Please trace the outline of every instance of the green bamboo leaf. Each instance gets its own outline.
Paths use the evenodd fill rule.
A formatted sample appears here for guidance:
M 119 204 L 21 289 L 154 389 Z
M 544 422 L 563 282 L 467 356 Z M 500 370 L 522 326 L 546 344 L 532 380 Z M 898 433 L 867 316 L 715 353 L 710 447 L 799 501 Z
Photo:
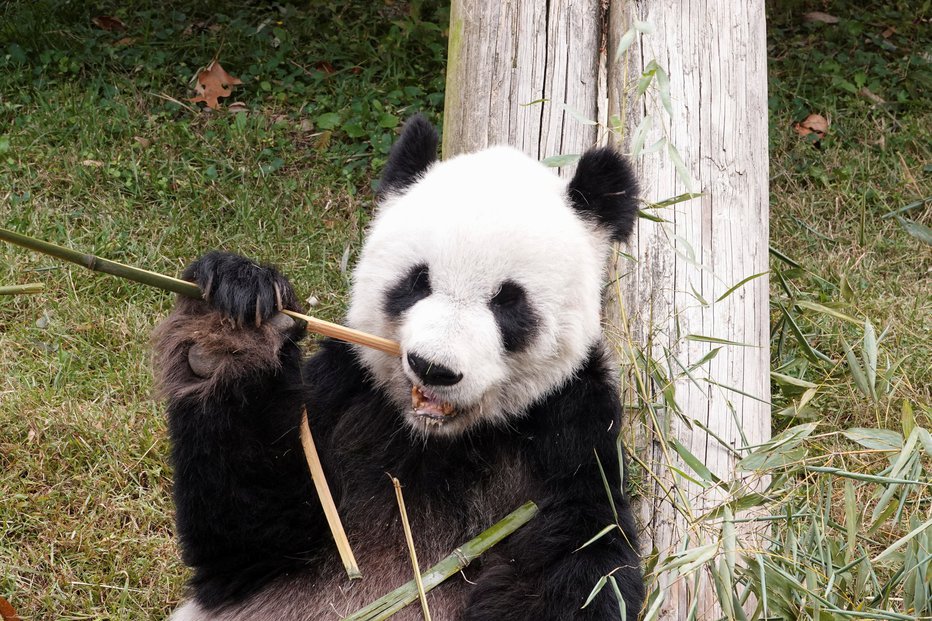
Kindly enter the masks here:
M 549 167 L 563 167 L 577 162 L 581 156 L 580 154 L 565 154 L 563 155 L 554 155 L 541 160 L 541 163 Z
M 660 613 L 661 607 L 665 600 L 666 591 L 659 589 L 655 589 L 648 598 L 647 608 L 642 621 L 657 621 Z
M 805 450 L 798 446 L 818 427 L 818 421 L 794 426 L 777 435 L 744 458 L 736 464 L 737 469 L 748 471 L 759 471 L 797 461 L 805 455 Z
M 660 208 L 667 207 L 694 199 L 702 196 L 702 193 L 686 192 L 661 201 L 649 204 L 651 208 Z
M 901 403 L 901 425 L 904 435 L 908 436 L 916 426 L 916 422 L 911 403 L 907 399 L 903 399 Z
M 769 274 L 769 270 L 761 273 L 754 274 L 743 279 L 734 285 L 730 288 L 718 298 L 717 297 L 716 302 L 719 302 L 723 300 L 733 293 L 733 292 L 741 287 L 748 282 L 755 279 Z
M 671 571 L 678 568 L 680 575 L 686 575 L 698 567 L 712 559 L 719 549 L 719 542 L 712 542 L 693 548 L 689 548 L 681 552 L 675 553 L 665 559 L 658 567 L 657 572 Z
M 637 31 L 633 28 L 631 28 L 622 35 L 615 53 L 615 61 L 617 62 L 620 58 L 628 49 L 632 45 L 635 40 Z
M 769 253 L 781 261 L 793 267 L 801 269 L 802 265 L 796 261 L 772 246 L 769 246 Z
M 881 216 L 881 219 L 887 219 L 895 216 L 901 213 L 920 207 L 929 202 L 932 202 L 932 196 L 930 196 L 925 198 L 915 201 L 895 210 L 888 212 Z
M 586 608 L 594 599 L 604 587 L 607 582 L 607 576 L 603 576 L 599 578 L 599 579 L 582 606 L 582 608 Z
M 770 375 L 773 380 L 782 387 L 792 386 L 804 389 L 818 388 L 818 385 L 812 382 L 798 378 L 797 378 L 772 371 Z
M 640 155 L 644 156 L 656 153 L 662 149 L 666 142 L 666 138 L 660 138 L 651 145 L 642 151 Z
M 904 440 L 900 433 L 890 430 L 875 428 L 851 428 L 841 433 L 846 437 L 855 442 L 871 450 L 891 451 L 897 451 L 902 449 Z
M 736 346 L 757 348 L 759 346 L 749 343 L 745 343 L 716 337 L 701 335 L 690 334 L 685 337 L 685 340 L 725 345 L 732 345 Z
M 632 141 L 631 153 L 633 158 L 639 158 L 642 154 L 642 149 L 648 133 L 652 127 L 652 117 L 648 116 L 644 116 L 636 129 Z
M 868 387 L 870 388 L 872 400 L 877 401 L 876 382 L 877 375 L 878 341 L 873 325 L 869 320 L 865 320 L 862 354 Z
M 845 523 L 847 538 L 847 543 L 846 560 L 850 562 L 856 552 L 858 528 L 858 514 L 859 514 L 853 481 L 846 479 L 844 491 L 845 513 Z
M 727 565 L 724 559 L 720 559 L 718 563 L 710 563 L 709 570 L 712 576 L 718 598 L 718 602 L 722 609 L 721 612 L 723 618 L 729 620 L 734 619 L 734 611 L 732 605 L 732 599 L 729 586 L 732 582 L 732 578 Z
M 597 122 L 587 117 L 579 111 L 573 107 L 566 103 L 562 103 L 562 109 L 580 123 L 584 125 L 597 125 Z
M 653 34 L 655 30 L 654 25 L 648 21 L 634 20 L 633 24 L 633 28 L 639 32 L 646 34 Z
M 831 474 L 835 476 L 873 483 L 888 484 L 901 484 L 908 485 L 929 486 L 929 483 L 914 480 L 893 478 L 885 476 L 852 472 L 832 467 L 806 466 L 805 470 L 820 473 Z
M 611 585 L 617 601 L 619 605 L 619 621 L 627 621 L 628 616 L 627 613 L 627 604 L 615 578 L 612 574 L 608 576 L 609 585 Z
M 695 299 L 700 302 L 701 305 L 705 307 L 709 306 L 708 302 L 695 288 L 691 282 L 689 282 L 690 288 Z
M 842 344 L 844 349 L 849 370 L 856 385 L 865 397 L 872 398 L 872 392 L 866 376 L 851 348 L 847 341 L 842 337 Z
M 691 194 L 693 190 L 693 183 L 692 178 L 683 160 L 674 144 L 668 140 L 667 143 L 667 147 L 668 155 L 676 170 L 679 179 Z
M 707 363 L 715 358 L 721 350 L 721 347 L 712 348 L 712 349 L 696 362 L 690 365 L 687 369 L 691 372 Z
M 871 561 L 873 563 L 877 563 L 891 556 L 894 552 L 917 536 L 925 531 L 932 526 L 932 518 L 931 518 L 915 528 L 889 546 Z
M 804 300 L 795 300 L 795 306 L 803 308 L 834 317 L 858 326 L 863 324 L 857 319 L 830 307 L 813 302 Z
M 814 362 L 820 360 L 831 363 L 831 359 L 814 348 L 808 341 L 792 315 L 781 303 L 777 302 L 777 305 L 785 317 L 790 328 L 796 338 L 798 343 L 807 357 Z
M 925 429 L 921 427 L 916 427 L 919 439 L 922 445 L 924 450 L 928 456 L 932 457 L 932 435 Z
M 668 438 L 668 443 L 679 455 L 683 460 L 700 478 L 704 482 L 710 485 L 722 483 L 721 479 L 710 470 L 694 455 L 684 446 L 674 438 Z
M 900 216 L 896 216 L 897 220 L 905 231 L 911 236 L 928 245 L 932 245 L 932 229 L 921 223 L 906 219 Z
M 671 117 L 673 116 L 672 107 L 670 85 L 670 80 L 668 75 L 662 67 L 653 60 L 647 67 L 653 67 L 656 73 L 657 83 L 658 89 L 662 103 L 668 115 Z
M 730 508 L 726 505 L 724 511 L 724 518 L 722 526 L 722 537 L 724 553 L 724 558 L 728 566 L 729 571 L 732 578 L 735 576 L 735 570 L 737 558 L 737 537 L 733 514 Z M 730 580 L 728 584 L 732 584 Z
M 657 216 L 643 210 L 638 210 L 638 217 L 654 222 L 663 223 L 670 222 L 658 216 Z
M 597 534 L 588 540 L 576 549 L 574 553 L 585 548 L 600 539 L 605 535 L 618 527 L 616 524 L 609 524 L 609 525 L 600 530 Z
M 638 82 L 636 89 L 637 96 L 638 98 L 642 97 L 649 87 L 655 77 L 655 73 L 652 69 L 647 71 L 643 72 L 641 77 Z

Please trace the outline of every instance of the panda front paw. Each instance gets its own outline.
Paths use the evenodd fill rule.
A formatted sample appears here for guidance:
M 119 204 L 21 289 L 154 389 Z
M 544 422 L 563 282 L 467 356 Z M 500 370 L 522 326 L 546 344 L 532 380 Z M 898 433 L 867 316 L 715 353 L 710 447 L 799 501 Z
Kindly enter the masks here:
M 290 282 L 273 267 L 263 265 L 235 253 L 213 251 L 198 259 L 185 270 L 182 277 L 198 285 L 206 302 L 212 307 L 231 319 L 239 326 L 250 325 L 260 326 L 284 309 L 301 310 Z

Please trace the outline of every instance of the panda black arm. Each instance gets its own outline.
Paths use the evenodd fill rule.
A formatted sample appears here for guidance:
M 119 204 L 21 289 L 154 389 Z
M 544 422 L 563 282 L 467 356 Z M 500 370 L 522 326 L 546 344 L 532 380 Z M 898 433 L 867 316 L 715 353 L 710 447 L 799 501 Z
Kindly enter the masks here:
M 619 430 L 621 410 L 617 392 L 609 377 L 605 359 L 596 349 L 587 365 L 564 389 L 528 413 L 530 438 L 528 447 L 532 465 L 545 491 L 536 499 L 541 509 L 538 517 L 500 544 L 499 556 L 489 559 L 471 595 L 462 621 L 502 619 L 526 619 L 536 621 L 575 619 L 619 619 L 619 605 L 611 588 L 606 586 L 584 610 L 582 606 L 601 576 L 613 575 L 625 600 L 628 619 L 636 620 L 644 598 L 634 518 L 619 473 L 615 441 Z M 608 525 L 616 523 L 612 503 L 618 514 L 618 527 L 580 550 L 581 546 Z M 609 501 L 599 470 L 596 454 L 604 469 L 612 495 Z
M 288 317 L 276 314 L 280 308 L 298 308 L 290 283 L 275 270 L 229 253 L 211 253 L 192 264 L 183 276 L 201 286 L 206 301 L 179 299 L 173 312 L 153 333 L 155 371 L 167 405 L 172 451 L 177 529 L 185 562 L 195 570 L 191 583 L 198 603 L 208 608 L 240 599 L 280 573 L 292 569 L 318 545 L 326 529 L 300 445 L 299 424 L 306 396 L 301 376 L 302 355 L 297 343 L 303 333 Z

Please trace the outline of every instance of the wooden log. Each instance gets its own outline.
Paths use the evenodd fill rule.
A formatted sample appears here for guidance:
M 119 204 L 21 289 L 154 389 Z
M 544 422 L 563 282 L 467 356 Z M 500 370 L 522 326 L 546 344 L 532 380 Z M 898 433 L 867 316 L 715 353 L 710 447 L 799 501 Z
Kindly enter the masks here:
M 766 275 L 753 279 L 719 301 L 731 287 L 747 277 L 768 272 L 769 223 L 766 45 L 763 1 L 735 3 L 724 0 L 654 0 L 636 3 L 613 0 L 610 12 L 608 49 L 612 50 L 636 20 L 656 26 L 651 34 L 637 36 L 628 53 L 608 70 L 610 115 L 624 116 L 627 135 L 633 135 L 645 114 L 666 121 L 666 128 L 657 123 L 644 142 L 648 146 L 664 135 L 675 145 L 694 183 L 687 188 L 668 153 L 662 152 L 638 160 L 644 198 L 654 203 L 695 189 L 702 197 L 652 212 L 670 223 L 664 224 L 641 219 L 628 252 L 639 259 L 637 264 L 620 258 L 617 268 L 620 296 L 613 321 L 625 315 L 635 343 L 651 345 L 654 359 L 673 357 L 688 368 L 719 347 L 718 354 L 695 373 L 698 383 L 683 378 L 675 384 L 676 401 L 688 420 L 698 420 L 711 434 L 672 415 L 664 418 L 670 434 L 715 474 L 728 482 L 745 477 L 734 469 L 741 447 L 760 444 L 770 438 L 769 327 L 769 283 Z M 698 532 L 674 506 L 676 498 L 662 492 L 661 485 L 677 485 L 697 518 L 726 498 L 718 486 L 705 489 L 671 472 L 658 430 L 646 424 L 639 427 L 638 456 L 664 477 L 652 483 L 640 506 L 640 520 L 649 539 L 662 557 L 675 551 L 686 536 Z M 694 605 L 699 619 L 718 618 L 717 594 L 707 572 L 701 572 L 699 585 L 671 574 L 658 576 L 665 596 L 660 619 L 684 619 Z M 631 94 L 631 86 L 655 58 L 669 76 L 673 116 L 666 113 L 658 97 L 645 103 Z M 718 338 L 748 345 L 722 345 L 687 336 Z M 691 471 L 674 453 L 673 465 Z M 745 481 L 759 489 L 764 480 Z M 703 543 L 696 534 L 689 547 Z
M 692 182 L 688 187 L 668 148 L 636 159 L 644 199 L 655 203 L 694 189 L 703 196 L 653 212 L 670 222 L 663 224 L 640 219 L 633 239 L 623 250 L 637 260 L 618 259 L 615 294 L 606 311 L 611 333 L 622 336 L 621 349 L 630 346 L 675 369 L 674 358 L 687 368 L 719 346 L 718 355 L 694 373 L 703 377 L 695 383 L 684 375 L 675 382 L 676 400 L 685 419 L 700 421 L 690 429 L 669 407 L 653 416 L 631 416 L 637 442 L 635 453 L 659 478 L 647 478 L 647 492 L 640 508 L 644 551 L 657 548 L 663 560 L 688 536 L 694 548 L 706 537 L 680 513 L 684 505 L 696 515 L 720 503 L 724 495 L 718 488 L 705 489 L 676 474 L 672 467 L 691 471 L 666 442 L 672 437 L 725 481 L 744 477 L 734 469 L 743 447 L 763 442 L 770 437 L 768 319 L 768 279 L 764 273 L 722 298 L 735 283 L 768 270 L 768 188 L 766 46 L 762 0 L 739 4 L 720 0 L 586 0 L 517 0 L 510 2 L 452 0 L 443 150 L 446 157 L 494 144 L 510 144 L 539 159 L 582 152 L 597 143 L 614 142 L 625 152 L 645 114 L 657 119 L 644 144 L 649 145 L 664 136 L 675 147 Z M 716 592 L 703 571 L 698 586 L 670 572 L 649 578 L 664 594 L 660 619 L 683 619 L 695 604 L 698 619 L 717 619 Z M 653 59 L 669 75 L 670 114 L 656 93 L 638 98 L 634 89 Z M 616 56 L 622 38 L 638 21 L 653 24 L 653 33 L 637 32 L 629 49 Z M 742 343 L 747 345 L 712 343 L 709 338 Z M 573 165 L 560 169 L 563 177 L 572 173 Z M 659 386 L 648 386 L 660 402 Z

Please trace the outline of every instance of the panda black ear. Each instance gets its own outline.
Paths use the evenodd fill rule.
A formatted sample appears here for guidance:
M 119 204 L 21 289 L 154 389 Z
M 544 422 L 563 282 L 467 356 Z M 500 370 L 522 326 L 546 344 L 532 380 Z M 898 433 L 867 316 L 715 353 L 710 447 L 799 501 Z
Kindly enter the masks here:
M 580 159 L 574 176 L 568 187 L 568 195 L 573 206 L 582 217 L 596 223 L 608 231 L 613 241 L 625 241 L 633 230 L 638 212 L 637 194 L 638 190 L 637 180 L 628 161 L 613 149 L 605 147 L 588 150 Z
M 403 190 L 414 183 L 437 159 L 437 151 L 439 140 L 438 131 L 419 113 L 407 121 L 400 136 L 391 149 L 387 163 L 380 181 L 378 191 L 380 195 Z

